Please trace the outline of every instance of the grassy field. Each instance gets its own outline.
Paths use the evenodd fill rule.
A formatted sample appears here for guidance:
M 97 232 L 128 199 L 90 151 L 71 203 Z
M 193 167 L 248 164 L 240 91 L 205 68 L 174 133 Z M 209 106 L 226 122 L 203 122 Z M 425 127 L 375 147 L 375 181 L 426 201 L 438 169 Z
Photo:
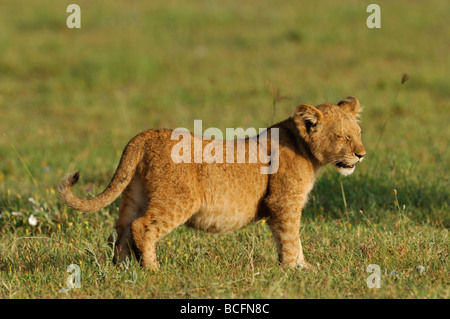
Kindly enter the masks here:
M 366 27 L 368 1 L 146 1 L 77 1 L 81 8 L 81 29 L 66 28 L 68 1 L 0 1 L 0 298 L 449 298 L 449 188 L 450 54 L 449 1 L 377 1 L 381 8 L 381 30 Z M 161 240 L 157 251 L 161 270 L 157 273 L 147 272 L 134 262 L 123 268 L 113 266 L 107 241 L 117 217 L 118 202 L 96 213 L 82 214 L 69 209 L 60 202 L 55 190 L 64 173 L 81 170 L 81 179 L 75 193 L 86 198 L 102 191 L 113 175 L 123 149 L 129 139 L 144 129 L 185 127 L 192 130 L 195 118 L 203 120 L 203 128 L 252 127 L 261 128 L 292 115 L 297 104 L 335 103 L 349 95 L 357 96 L 364 107 L 362 119 L 363 139 L 368 155 L 353 175 L 343 178 L 331 166 L 322 171 L 303 214 L 300 232 L 306 258 L 315 268 L 311 271 L 285 271 L 277 265 L 276 250 L 268 228 L 263 221 L 227 235 L 211 235 L 180 227 Z M 82 287 L 59 293 L 66 285 L 69 264 L 80 265 Z M 366 283 L 370 263 L 381 267 L 381 289 L 369 289 Z

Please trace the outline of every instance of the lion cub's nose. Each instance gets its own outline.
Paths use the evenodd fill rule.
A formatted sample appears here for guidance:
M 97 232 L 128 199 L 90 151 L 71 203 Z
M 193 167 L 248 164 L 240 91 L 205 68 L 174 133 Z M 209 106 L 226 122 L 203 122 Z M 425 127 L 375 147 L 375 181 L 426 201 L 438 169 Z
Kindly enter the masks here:
M 354 155 L 360 159 L 362 159 L 366 154 L 367 153 L 363 153 L 357 154 L 359 153 L 354 153 Z

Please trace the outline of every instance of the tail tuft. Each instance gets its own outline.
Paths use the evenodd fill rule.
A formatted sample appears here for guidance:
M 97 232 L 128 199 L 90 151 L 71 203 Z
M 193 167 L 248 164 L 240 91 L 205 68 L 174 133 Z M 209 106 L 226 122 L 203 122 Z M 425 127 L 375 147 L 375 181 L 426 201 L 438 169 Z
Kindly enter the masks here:
M 79 171 L 75 173 L 69 174 L 64 177 L 60 184 L 58 188 L 60 195 L 62 199 L 66 198 L 71 192 L 71 188 L 78 182 L 80 176 Z
M 70 176 L 69 175 L 71 186 L 73 186 L 78 182 L 80 175 L 80 174 L 81 173 L 77 172 L 75 173 Z

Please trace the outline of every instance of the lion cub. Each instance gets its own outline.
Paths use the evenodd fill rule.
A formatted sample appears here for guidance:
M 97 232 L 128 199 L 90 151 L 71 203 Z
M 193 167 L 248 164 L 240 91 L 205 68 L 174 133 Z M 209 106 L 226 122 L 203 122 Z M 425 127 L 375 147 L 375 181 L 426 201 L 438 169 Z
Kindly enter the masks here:
M 359 99 L 350 96 L 336 105 L 322 104 L 315 107 L 303 104 L 298 106 L 293 116 L 269 128 L 265 140 L 271 147 L 271 160 L 278 160 L 278 170 L 272 174 L 261 174 L 261 167 L 270 165 L 258 159 L 254 161 L 215 162 L 205 161 L 175 162 L 172 157 L 174 147 L 179 141 L 173 139 L 171 130 L 147 130 L 134 137 L 126 146 L 115 174 L 107 188 L 99 195 L 91 199 L 80 199 L 73 194 L 71 188 L 78 182 L 79 174 L 75 173 L 65 177 L 59 187 L 60 196 L 65 203 L 76 210 L 86 212 L 98 210 L 110 204 L 122 193 L 122 198 L 116 228 L 118 236 L 115 245 L 115 261 L 122 261 L 133 255 L 145 266 L 154 269 L 158 267 L 155 251 L 157 241 L 172 230 L 182 224 L 213 233 L 221 233 L 239 229 L 258 219 L 267 218 L 276 243 L 280 263 L 291 268 L 299 267 L 310 268 L 305 260 L 299 235 L 299 231 L 302 209 L 313 186 L 317 171 L 326 164 L 333 164 L 341 174 L 347 175 L 353 173 L 356 162 L 361 162 L 366 152 L 361 140 L 361 131 L 357 119 L 360 109 Z M 210 141 L 191 135 L 192 150 L 196 141 L 204 149 Z M 260 136 L 244 139 L 246 153 L 250 151 L 251 140 L 259 142 Z M 277 129 L 278 144 L 269 143 L 272 138 L 272 129 Z M 225 141 L 215 140 L 224 149 L 228 148 Z M 183 150 L 184 155 L 194 156 L 194 152 Z

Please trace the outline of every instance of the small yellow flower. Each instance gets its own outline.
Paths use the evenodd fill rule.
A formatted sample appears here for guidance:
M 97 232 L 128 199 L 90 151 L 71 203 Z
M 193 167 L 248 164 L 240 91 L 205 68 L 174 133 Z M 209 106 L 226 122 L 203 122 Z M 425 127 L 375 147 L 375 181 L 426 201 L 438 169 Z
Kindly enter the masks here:
M 168 246 L 171 246 L 171 242 L 169 240 L 167 243 Z
M 350 229 L 352 226 L 352 224 L 350 222 L 348 226 Z
M 21 199 L 21 195 L 18 193 L 17 192 L 16 197 L 19 199 Z
M 49 192 L 50 190 L 50 194 L 54 195 L 55 193 L 55 189 L 51 187 L 50 186 Z
M 266 222 L 266 220 L 264 219 L 262 219 L 261 224 L 261 226 L 264 226 Z
M 61 225 L 59 224 L 57 224 L 57 228 L 60 230 L 61 229 Z

